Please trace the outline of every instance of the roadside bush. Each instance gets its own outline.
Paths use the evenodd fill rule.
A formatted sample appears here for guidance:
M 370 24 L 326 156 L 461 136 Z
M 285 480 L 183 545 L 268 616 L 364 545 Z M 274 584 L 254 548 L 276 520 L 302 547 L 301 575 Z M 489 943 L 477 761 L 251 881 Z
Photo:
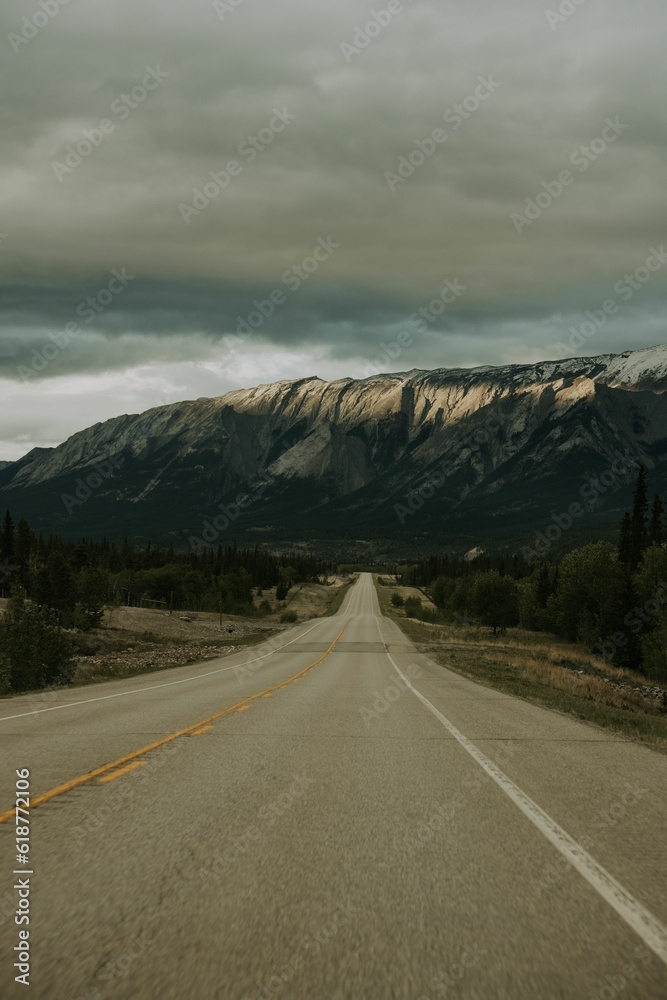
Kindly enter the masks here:
M 262 615 L 267 615 L 271 613 L 271 607 L 268 601 L 265 599 L 261 601 L 261 602 L 258 608 L 259 613 Z
M 391 598 L 391 602 L 394 607 L 401 607 L 405 604 L 403 598 L 399 593 L 394 593 Z
M 298 620 L 298 616 L 296 612 L 292 610 L 287 610 L 281 614 L 280 621 L 282 623 L 293 623 Z
M 54 684 L 67 683 L 71 680 L 75 669 L 72 643 L 58 624 L 56 611 L 47 607 L 27 602 L 21 588 L 11 599 L 5 615 L 0 625 L 0 684 L 3 678 L 7 689 L 16 692 L 44 687 Z
M 667 615 L 663 613 L 652 630 L 641 638 L 641 648 L 643 656 L 643 673 L 652 680 L 660 682 L 667 682 Z
M 421 600 L 416 597 L 408 597 L 404 603 L 404 607 L 406 616 L 412 618 L 421 618 L 423 608 Z

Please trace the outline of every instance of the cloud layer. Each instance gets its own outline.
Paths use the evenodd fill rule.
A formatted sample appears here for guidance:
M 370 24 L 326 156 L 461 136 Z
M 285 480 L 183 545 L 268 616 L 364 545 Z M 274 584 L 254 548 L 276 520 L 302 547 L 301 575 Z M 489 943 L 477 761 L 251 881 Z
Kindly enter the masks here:
M 650 0 L 629 7 L 617 0 L 559 4 L 470 0 L 464 5 L 420 0 L 365 5 L 307 0 L 174 3 L 130 0 L 9 0 L 0 14 L 0 81 L 8 102 L 0 123 L 0 388 L 14 415 L 29 410 L 31 419 L 3 421 L 0 458 L 8 458 L 126 408 L 143 409 L 161 399 L 206 394 L 277 377 L 360 375 L 386 357 L 385 370 L 525 361 L 559 354 L 591 312 L 612 298 L 620 308 L 575 353 L 605 353 L 665 341 L 666 265 L 636 286 L 627 300 L 617 289 L 665 239 L 664 195 L 665 123 L 664 5 Z M 466 289 L 440 308 L 445 280 Z M 243 320 L 253 330 L 241 346 L 228 346 Z M 108 291 L 115 272 L 132 276 L 121 289 Z M 403 331 L 405 345 L 394 359 L 391 347 Z

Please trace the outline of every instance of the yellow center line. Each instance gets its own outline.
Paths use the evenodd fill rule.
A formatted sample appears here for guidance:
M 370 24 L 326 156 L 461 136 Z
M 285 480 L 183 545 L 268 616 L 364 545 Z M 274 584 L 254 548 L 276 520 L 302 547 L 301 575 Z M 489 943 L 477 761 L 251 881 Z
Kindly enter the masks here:
M 75 788 L 87 783 L 183 736 L 191 735 L 197 730 L 239 709 L 243 705 L 248 706 L 258 698 L 266 696 L 302 676 L 326 659 L 339 641 L 345 630 L 345 625 L 328 648 L 318 659 L 291 677 L 285 682 L 281 682 L 263 691 L 248 697 L 209 717 L 153 743 L 102 766 L 31 799 L 32 809 Z M 15 807 L 0 814 L 0 824 L 15 818 Z
M 144 765 L 144 761 L 137 760 L 120 769 L 99 778 L 99 783 L 108 783 Z
M 203 734 L 213 729 L 213 725 L 208 725 L 194 731 L 189 735 L 194 736 L 198 736 Z

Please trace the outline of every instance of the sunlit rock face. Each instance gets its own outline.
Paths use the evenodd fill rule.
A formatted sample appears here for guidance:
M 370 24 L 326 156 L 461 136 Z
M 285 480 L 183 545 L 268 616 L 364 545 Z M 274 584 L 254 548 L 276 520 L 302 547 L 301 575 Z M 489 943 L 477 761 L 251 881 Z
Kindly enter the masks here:
M 231 392 L 223 396 L 174 404 L 93 425 L 54 449 L 37 449 L 18 462 L 0 465 L 0 504 L 28 517 L 37 529 L 71 535 L 152 537 L 182 542 L 209 517 L 241 495 L 248 498 L 226 530 L 234 534 L 249 532 L 299 537 L 301 533 L 388 537 L 410 531 L 420 535 L 510 533 L 545 520 L 581 499 L 585 502 L 581 520 L 613 520 L 626 501 L 640 461 L 646 465 L 656 489 L 667 479 L 667 345 L 625 354 L 517 366 L 419 371 L 329 382 L 314 377 Z M 595 497 L 583 487 L 597 481 L 600 487 Z

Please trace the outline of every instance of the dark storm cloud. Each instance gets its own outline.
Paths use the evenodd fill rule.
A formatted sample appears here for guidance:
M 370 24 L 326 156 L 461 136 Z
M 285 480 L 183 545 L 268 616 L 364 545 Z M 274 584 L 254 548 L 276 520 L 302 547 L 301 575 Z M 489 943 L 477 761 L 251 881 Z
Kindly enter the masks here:
M 310 256 L 321 239 L 341 244 L 254 332 L 248 346 L 261 345 L 323 374 L 357 373 L 403 330 L 415 333 L 409 348 L 388 368 L 518 361 L 552 355 L 627 273 L 631 274 L 664 239 L 665 77 L 663 42 L 667 11 L 658 1 L 585 0 L 580 4 L 471 0 L 464 4 L 404 0 L 389 18 L 371 14 L 389 6 L 318 0 L 243 0 L 229 8 L 203 0 L 188 4 L 148 0 L 9 0 L 0 14 L 0 83 L 6 98 L 0 132 L 0 377 L 20 383 L 23 360 L 74 321 L 81 328 L 36 379 L 223 357 L 226 337 L 274 289 L 284 289 L 282 275 Z M 666 269 L 655 274 L 584 347 L 590 354 L 664 341 Z M 81 302 L 105 287 L 114 268 L 136 276 L 89 324 L 75 313 Z M 467 291 L 419 330 L 409 318 L 439 296 L 444 280 L 465 284 Z M 211 174 L 229 181 L 212 195 Z

